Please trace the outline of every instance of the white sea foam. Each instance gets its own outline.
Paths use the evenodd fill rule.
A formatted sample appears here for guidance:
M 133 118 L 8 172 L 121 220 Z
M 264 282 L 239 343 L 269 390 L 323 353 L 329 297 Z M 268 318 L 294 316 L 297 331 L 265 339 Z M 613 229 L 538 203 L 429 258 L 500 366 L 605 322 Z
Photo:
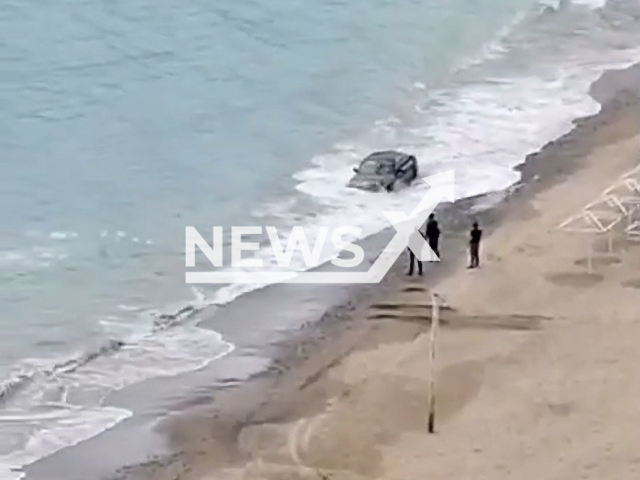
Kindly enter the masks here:
M 142 310 L 142 307 L 138 306 L 127 305 L 125 304 L 121 304 L 117 306 L 120 310 L 128 312 L 137 312 Z
M 476 54 L 461 60 L 455 65 L 455 70 L 463 70 L 475 65 L 478 65 L 485 61 L 498 58 L 507 53 L 508 51 L 505 41 L 512 32 L 527 16 L 529 12 L 525 11 L 521 11 L 514 16 L 511 21 L 501 28 L 495 38 L 484 44 Z
M 605 7 L 608 1 L 609 0 L 539 0 L 539 4 L 551 7 L 556 10 L 566 9 L 572 5 L 577 5 L 586 6 L 593 10 Z
M 22 269 L 31 270 L 39 270 L 48 268 L 54 264 L 67 258 L 69 254 L 67 250 L 63 247 L 57 245 L 48 247 L 42 246 L 36 246 L 24 249 L 0 250 L 0 269 L 8 268 L 11 271 L 18 271 Z
M 4 251 L 0 251 L 0 265 L 5 264 L 10 264 L 18 262 L 21 262 L 25 260 L 29 257 L 27 252 L 16 250 L 6 250 Z
M 4 429 L 8 430 L 8 423 L 19 421 L 21 425 L 28 424 L 31 428 L 26 439 L 22 439 L 23 448 L 18 448 L 8 455 L 0 455 L 0 480 L 16 480 L 24 477 L 24 473 L 20 472 L 21 467 L 28 465 L 63 448 L 77 444 L 94 436 L 99 433 L 112 427 L 121 421 L 131 416 L 129 411 L 112 407 L 101 407 L 99 408 L 76 408 L 58 409 L 48 414 L 20 414 L 20 412 L 4 411 L 0 414 L 0 425 L 4 425 Z
M 594 9 L 602 8 L 606 6 L 608 0 L 573 0 L 571 1 L 575 4 L 584 5 Z
M 73 239 L 78 237 L 78 233 L 73 231 L 54 231 L 49 234 L 49 238 L 53 239 L 54 240 L 60 240 Z
M 14 449 L 11 454 L 0 456 L 0 480 L 20 478 L 20 468 L 63 448 L 90 438 L 113 426 L 131 415 L 129 411 L 102 405 L 108 393 L 147 379 L 176 375 L 196 370 L 230 353 L 235 347 L 215 331 L 198 328 L 189 319 L 208 304 L 203 291 L 194 289 L 195 300 L 188 305 L 176 306 L 173 313 L 165 313 L 161 318 L 159 313 L 145 312 L 149 322 L 119 323 L 116 317 L 103 322 L 106 331 L 124 334 L 125 342 L 116 341 L 90 348 L 87 352 L 80 352 L 68 358 L 24 360 L 13 375 L 13 385 L 7 384 L 2 398 L 4 409 L 0 415 L 0 432 L 14 433 Z M 133 309 L 123 305 L 125 312 Z M 12 440 L 3 438 L 3 444 Z
M 234 345 L 223 340 L 220 334 L 214 331 L 190 326 L 186 326 L 138 336 L 131 345 L 125 345 L 117 354 L 96 359 L 85 367 L 65 376 L 65 381 L 70 385 L 82 385 L 82 388 L 110 391 L 117 390 L 149 378 L 172 376 L 202 368 L 212 361 L 233 351 Z

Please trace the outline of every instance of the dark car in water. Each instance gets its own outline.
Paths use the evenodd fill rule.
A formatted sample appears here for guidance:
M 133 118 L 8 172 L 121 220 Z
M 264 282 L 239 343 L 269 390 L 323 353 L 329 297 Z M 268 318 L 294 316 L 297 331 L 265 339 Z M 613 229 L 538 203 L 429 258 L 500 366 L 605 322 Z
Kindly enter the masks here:
M 380 151 L 372 154 L 363 159 L 359 166 L 354 167 L 355 174 L 348 183 L 349 187 L 370 191 L 378 191 L 385 190 L 389 192 L 396 190 L 398 187 L 410 185 L 418 176 L 417 160 L 414 156 L 400 152 L 394 151 Z

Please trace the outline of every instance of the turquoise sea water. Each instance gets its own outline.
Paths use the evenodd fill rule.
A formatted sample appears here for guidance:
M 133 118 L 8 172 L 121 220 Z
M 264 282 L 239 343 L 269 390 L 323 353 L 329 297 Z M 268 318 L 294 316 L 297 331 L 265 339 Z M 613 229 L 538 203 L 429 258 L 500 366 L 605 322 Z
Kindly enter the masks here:
M 184 284 L 184 227 L 248 224 L 304 225 L 307 229 L 356 223 L 369 235 L 387 226 L 381 210 L 410 210 L 424 191 L 419 187 L 391 197 L 345 190 L 350 168 L 361 156 L 376 148 L 401 148 L 417 154 L 424 174 L 455 167 L 459 197 L 506 188 L 519 178 L 512 170 L 527 154 L 568 129 L 572 118 L 598 110 L 585 92 L 601 71 L 640 59 L 640 9 L 633 0 L 546 2 L 530 0 L 406 0 L 334 0 L 310 4 L 301 0 L 152 2 L 147 0 L 99 2 L 73 0 L 51 3 L 11 0 L 0 5 L 0 313 L 0 479 L 16 477 L 5 468 L 22 465 L 95 434 L 127 416 L 128 412 L 101 405 L 107 392 L 153 376 L 174 374 L 198 368 L 233 348 L 214 332 L 201 330 L 177 316 L 162 320 L 158 312 L 174 312 L 186 304 L 201 305 L 231 301 L 242 289 L 194 289 Z M 268 250 L 256 254 L 272 262 Z

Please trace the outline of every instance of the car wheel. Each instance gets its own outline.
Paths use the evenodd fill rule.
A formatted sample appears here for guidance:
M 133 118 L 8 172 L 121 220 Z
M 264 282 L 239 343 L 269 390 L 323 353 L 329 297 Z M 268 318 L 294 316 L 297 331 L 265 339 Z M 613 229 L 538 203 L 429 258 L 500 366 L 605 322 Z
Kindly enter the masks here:
M 392 192 L 394 190 L 394 186 L 395 186 L 393 182 L 391 183 L 389 183 L 386 187 L 387 192 Z

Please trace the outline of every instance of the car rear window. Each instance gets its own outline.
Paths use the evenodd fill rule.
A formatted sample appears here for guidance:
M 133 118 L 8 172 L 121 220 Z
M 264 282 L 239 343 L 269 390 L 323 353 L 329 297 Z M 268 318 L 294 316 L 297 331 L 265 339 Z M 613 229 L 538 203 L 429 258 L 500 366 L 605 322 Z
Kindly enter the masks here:
M 376 175 L 388 173 L 393 173 L 395 170 L 395 165 L 393 160 L 382 160 L 372 159 L 363 161 L 359 168 L 359 173 L 364 174 Z
M 379 162 L 378 162 L 374 160 L 363 161 L 359 168 L 359 173 L 368 174 L 374 174 L 378 173 L 379 166 Z

